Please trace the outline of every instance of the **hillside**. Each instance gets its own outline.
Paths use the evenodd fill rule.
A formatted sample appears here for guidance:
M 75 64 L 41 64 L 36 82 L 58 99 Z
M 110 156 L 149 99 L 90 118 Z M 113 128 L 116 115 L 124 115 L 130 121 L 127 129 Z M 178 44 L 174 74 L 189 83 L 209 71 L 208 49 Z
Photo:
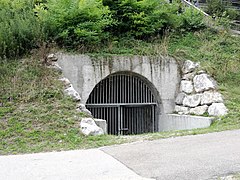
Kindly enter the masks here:
M 207 30 L 180 36 L 172 34 L 162 39 L 158 39 L 150 43 L 135 41 L 121 41 L 121 47 L 113 46 L 110 52 L 103 49 L 100 53 L 111 54 L 133 54 L 152 55 L 160 53 L 165 55 L 169 54 L 179 59 L 190 59 L 201 62 L 202 66 L 218 80 L 221 92 L 225 96 L 226 104 L 229 109 L 229 114 L 213 124 L 210 128 L 198 130 L 176 132 L 158 133 L 134 136 L 127 138 L 107 135 L 96 137 L 85 137 L 79 133 L 79 122 L 84 115 L 79 113 L 75 110 L 76 103 L 63 95 L 63 86 L 57 79 L 62 75 L 57 72 L 48 68 L 40 61 L 40 57 L 36 55 L 32 55 L 23 59 L 1 61 L 0 72 L 0 80 L 1 84 L 0 95 L 1 99 L 0 116 L 0 154 L 9 154 L 35 152 L 95 147 L 112 144 L 141 139 L 146 139 L 159 138 L 179 135 L 203 133 L 231 129 L 236 129 L 240 128 L 240 92 L 239 88 L 240 80 L 240 59 L 239 37 L 230 36 L 224 33 L 216 34 Z
M 171 4 L 164 0 L 123 0 L 119 1 L 107 0 L 73 0 L 69 1 L 41 0 L 0 0 L 0 129 L 0 154 L 10 154 L 88 148 L 139 140 L 161 138 L 226 130 L 240 128 L 240 37 L 229 33 L 230 22 L 229 13 L 221 11 L 214 22 L 224 27 L 218 31 L 208 28 L 202 14 L 192 8 L 184 7 L 179 1 Z M 110 56 L 114 54 L 155 56 L 154 55 L 172 56 L 179 61 L 188 59 L 200 62 L 203 68 L 218 81 L 220 91 L 224 96 L 229 112 L 227 116 L 219 118 L 210 128 L 188 131 L 157 133 L 122 137 L 118 136 L 105 135 L 96 137 L 92 136 L 86 137 L 80 134 L 79 123 L 85 115 L 76 111 L 76 102 L 65 96 L 63 92 L 63 85 L 58 80 L 62 75 L 58 72 L 48 68 L 46 64 L 45 59 L 49 52 L 66 51 L 74 53 L 82 53 L 94 56 L 103 55 Z M 239 14 L 231 12 L 235 17 Z M 221 0 L 216 0 L 218 4 Z

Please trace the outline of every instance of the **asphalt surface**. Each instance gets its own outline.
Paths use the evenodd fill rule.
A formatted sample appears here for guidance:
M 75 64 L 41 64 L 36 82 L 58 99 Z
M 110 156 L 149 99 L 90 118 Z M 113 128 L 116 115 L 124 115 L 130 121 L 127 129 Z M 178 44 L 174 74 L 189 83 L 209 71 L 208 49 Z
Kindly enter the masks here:
M 224 176 L 240 172 L 240 130 L 230 131 L 200 135 L 180 137 L 151 141 L 146 141 L 120 145 L 105 147 L 97 149 L 81 150 L 32 154 L 20 155 L 0 156 L 0 180 L 56 180 L 93 180 L 97 179 L 104 180 L 142 180 L 146 178 L 162 179 L 166 180 L 183 179 L 191 180 L 204 179 L 217 179 L 217 177 Z
M 99 180 L 97 179 L 106 180 L 142 180 L 144 179 L 129 169 L 121 163 L 105 153 L 98 149 L 92 149 L 88 150 L 81 150 L 60 152 L 42 153 L 34 154 L 18 155 L 4 156 L 0 156 L 0 180 Z
M 230 131 L 200 135 L 180 137 L 151 141 L 139 142 L 130 144 L 126 144 L 102 148 L 102 150 L 117 159 L 138 174 L 144 177 L 167 180 L 173 180 L 177 179 L 184 180 L 192 180 L 217 179 L 220 177 L 240 172 L 240 130 Z

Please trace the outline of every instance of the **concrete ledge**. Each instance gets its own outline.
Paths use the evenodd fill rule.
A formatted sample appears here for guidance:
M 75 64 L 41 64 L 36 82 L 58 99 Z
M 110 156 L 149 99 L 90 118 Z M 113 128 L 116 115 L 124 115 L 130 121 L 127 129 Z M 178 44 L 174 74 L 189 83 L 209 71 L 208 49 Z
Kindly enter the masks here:
M 206 117 L 196 116 L 186 115 L 170 114 L 166 114 L 164 115 L 160 115 L 159 120 L 159 131 L 163 131 L 178 130 L 185 130 L 201 128 L 205 128 L 209 127 L 212 123 L 214 118 L 212 117 Z
M 94 120 L 98 127 L 102 128 L 104 132 L 104 134 L 107 134 L 107 125 L 106 120 L 100 119 L 94 119 Z

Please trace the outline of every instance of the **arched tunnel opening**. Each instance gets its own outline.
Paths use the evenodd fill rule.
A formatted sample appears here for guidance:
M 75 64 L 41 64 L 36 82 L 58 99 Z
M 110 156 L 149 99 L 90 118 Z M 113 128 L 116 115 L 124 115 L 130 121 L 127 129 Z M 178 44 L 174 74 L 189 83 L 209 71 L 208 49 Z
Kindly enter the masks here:
M 158 106 L 159 102 L 158 98 L 159 99 L 153 86 L 148 80 L 138 74 L 130 72 L 120 72 L 109 75 L 98 83 L 94 88 L 90 94 L 86 103 L 86 107 L 90 110 L 94 118 L 103 119 L 107 121 L 108 130 L 108 134 L 118 135 L 122 135 L 139 134 L 153 132 L 158 131 L 158 116 L 159 110 Z

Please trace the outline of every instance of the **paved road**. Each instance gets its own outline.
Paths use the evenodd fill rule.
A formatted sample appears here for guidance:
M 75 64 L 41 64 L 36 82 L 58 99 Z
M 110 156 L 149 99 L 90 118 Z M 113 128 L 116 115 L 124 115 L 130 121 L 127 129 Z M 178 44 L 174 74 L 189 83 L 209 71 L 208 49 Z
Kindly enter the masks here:
M 4 156 L 0 156 L 0 180 L 99 180 L 97 179 L 106 180 L 142 180 L 144 179 L 129 169 L 121 163 L 105 153 L 98 149 L 92 149 L 88 150 L 81 150 L 61 152 L 42 153 L 34 154 L 20 155 Z
M 218 176 L 222 176 L 233 173 L 240 172 L 240 130 L 235 131 L 231 131 L 201 135 L 181 137 L 166 139 L 151 141 L 140 142 L 128 144 L 105 147 L 97 149 L 69 151 L 65 152 L 58 152 L 5 156 L 0 156 L 0 180 L 56 180 L 116 180 L 141 180 L 145 178 L 151 178 L 168 180 L 181 179 L 194 180 L 201 179 L 212 179 Z
M 180 180 L 216 179 L 216 177 L 223 176 L 234 173 L 240 172 L 240 130 L 230 131 L 201 135 L 189 136 L 166 139 L 151 141 L 139 142 L 130 144 L 126 144 L 102 148 L 102 150 L 117 159 L 138 174 L 144 177 L 159 179 L 169 180 L 182 179 Z

